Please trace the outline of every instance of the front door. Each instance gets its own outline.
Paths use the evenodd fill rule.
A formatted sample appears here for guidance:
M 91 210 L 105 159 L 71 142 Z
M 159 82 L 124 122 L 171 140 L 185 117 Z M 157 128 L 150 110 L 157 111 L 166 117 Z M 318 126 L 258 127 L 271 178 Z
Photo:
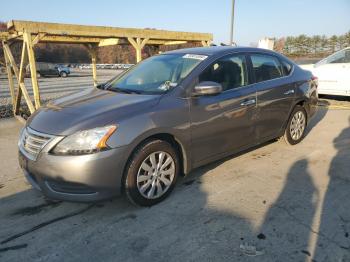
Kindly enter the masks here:
M 255 142 L 254 131 L 254 120 L 256 108 L 256 91 L 254 86 L 249 86 L 246 56 L 236 54 L 223 57 L 214 62 L 201 73 L 198 78 L 198 82 L 207 81 L 213 81 L 221 84 L 223 88 L 222 93 L 212 96 L 204 96 L 192 97 L 190 110 L 192 143 L 192 155 L 195 163 L 205 162 L 208 159 L 217 155 L 237 151 L 238 149 Z

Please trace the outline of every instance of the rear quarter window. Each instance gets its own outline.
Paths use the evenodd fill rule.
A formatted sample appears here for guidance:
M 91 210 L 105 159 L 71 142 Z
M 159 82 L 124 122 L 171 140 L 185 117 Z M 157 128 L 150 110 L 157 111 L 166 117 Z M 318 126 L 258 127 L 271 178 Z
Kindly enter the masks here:
M 283 70 L 284 75 L 287 76 L 291 74 L 293 66 L 292 65 L 292 64 L 286 61 L 282 60 L 281 62 Z

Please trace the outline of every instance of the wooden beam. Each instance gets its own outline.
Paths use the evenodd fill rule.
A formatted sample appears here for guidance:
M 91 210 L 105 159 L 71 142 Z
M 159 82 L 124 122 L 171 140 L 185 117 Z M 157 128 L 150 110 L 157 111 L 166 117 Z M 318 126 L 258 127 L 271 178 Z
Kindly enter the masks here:
M 75 43 L 79 44 L 90 43 L 97 43 L 97 44 L 104 38 L 94 37 L 75 36 L 57 35 L 45 35 L 41 40 L 41 42 L 60 43 Z
M 141 51 L 147 42 L 148 42 L 149 38 L 146 38 L 141 41 L 141 40 L 139 37 L 138 40 L 140 43 L 139 44 L 141 49 Z
M 85 43 L 97 44 L 102 47 L 101 42 L 104 46 L 108 44 L 113 45 L 119 44 L 120 45 L 130 44 L 130 43 L 127 39 L 123 38 L 110 38 L 94 37 L 72 36 L 67 36 L 49 35 L 45 34 L 44 36 L 40 37 L 40 42 L 51 43 L 57 43 L 80 44 L 87 44 Z M 175 45 L 188 43 L 190 41 L 173 41 L 161 40 L 149 39 L 146 44 L 147 45 Z M 20 35 L 10 39 L 19 41 L 24 39 Z
M 23 42 L 22 47 L 21 57 L 19 70 L 17 80 L 18 85 L 17 90 L 17 92 L 15 104 L 15 115 L 18 115 L 21 103 L 22 93 L 27 103 L 27 98 L 30 101 L 32 107 L 29 111 L 33 110 L 34 113 L 35 109 L 33 105 L 26 88 L 21 88 L 24 84 L 25 70 L 25 66 L 27 63 L 27 54 L 26 43 Z M 28 95 L 27 97 L 26 99 L 26 94 Z
M 37 73 L 35 57 L 34 51 L 32 43 L 31 33 L 25 31 L 23 35 L 24 41 L 24 43 L 26 43 L 27 50 L 29 63 L 30 69 L 32 86 L 34 95 L 35 107 L 37 109 L 39 108 L 41 104 L 40 99 L 40 95 L 37 77 Z
M 43 39 L 43 37 L 47 34 L 45 33 L 39 33 L 33 38 L 32 43 L 33 46 L 37 44 L 39 41 Z
M 14 112 L 16 115 L 19 111 L 20 101 L 20 99 L 22 92 L 25 99 L 29 109 L 32 114 L 35 110 L 34 106 L 31 100 L 27 90 L 24 84 L 24 74 L 22 73 L 20 79 L 20 73 L 17 66 L 11 51 L 8 45 L 8 43 L 4 43 L 3 47 L 6 52 L 5 53 L 11 65 L 11 67 L 14 73 L 17 80 L 18 85 L 17 92 L 17 96 L 16 101 L 14 107 Z M 25 64 L 26 53 L 26 49 L 25 45 L 23 45 L 22 52 L 21 64 Z
M 99 44 L 97 45 L 100 47 L 104 46 L 117 45 L 119 43 L 119 39 L 117 38 L 107 38 L 109 39 L 104 39 L 100 40 Z
M 186 41 L 167 41 L 162 45 L 176 45 L 185 44 L 188 42 Z
M 9 33 L 7 32 L 0 32 L 0 40 L 5 41 L 8 39 L 9 35 Z
M 212 34 L 205 33 L 183 32 L 162 30 L 148 29 L 125 28 L 113 27 L 95 26 L 77 25 L 67 24 L 49 23 L 14 20 L 9 22 L 7 26 L 9 33 L 22 32 L 27 31 L 33 33 L 46 33 L 49 35 L 87 36 L 92 37 L 117 38 L 126 38 L 130 37 L 135 38 L 146 38 L 162 40 L 189 41 L 205 41 L 212 40 Z

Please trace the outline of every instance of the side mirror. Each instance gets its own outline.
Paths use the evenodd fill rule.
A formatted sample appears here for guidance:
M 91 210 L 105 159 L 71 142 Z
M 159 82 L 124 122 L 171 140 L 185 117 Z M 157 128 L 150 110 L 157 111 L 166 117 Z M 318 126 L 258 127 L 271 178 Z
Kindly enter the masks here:
M 222 92 L 223 89 L 221 84 L 220 84 L 216 82 L 208 81 L 204 81 L 195 86 L 194 91 L 194 95 L 197 96 L 212 95 L 216 95 Z

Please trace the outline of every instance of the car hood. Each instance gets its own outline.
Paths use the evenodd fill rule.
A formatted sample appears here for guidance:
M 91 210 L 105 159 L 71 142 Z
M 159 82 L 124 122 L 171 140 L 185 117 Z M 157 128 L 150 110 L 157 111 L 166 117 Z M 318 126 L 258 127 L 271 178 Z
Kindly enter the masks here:
M 68 135 L 78 131 L 103 126 L 109 124 L 116 123 L 126 117 L 132 117 L 132 115 L 142 112 L 153 107 L 158 103 L 160 95 L 146 95 L 118 93 L 110 91 L 102 90 L 96 88 L 92 88 L 50 102 L 46 105 L 40 108 L 28 119 L 27 124 L 34 130 L 48 134 L 57 135 Z

